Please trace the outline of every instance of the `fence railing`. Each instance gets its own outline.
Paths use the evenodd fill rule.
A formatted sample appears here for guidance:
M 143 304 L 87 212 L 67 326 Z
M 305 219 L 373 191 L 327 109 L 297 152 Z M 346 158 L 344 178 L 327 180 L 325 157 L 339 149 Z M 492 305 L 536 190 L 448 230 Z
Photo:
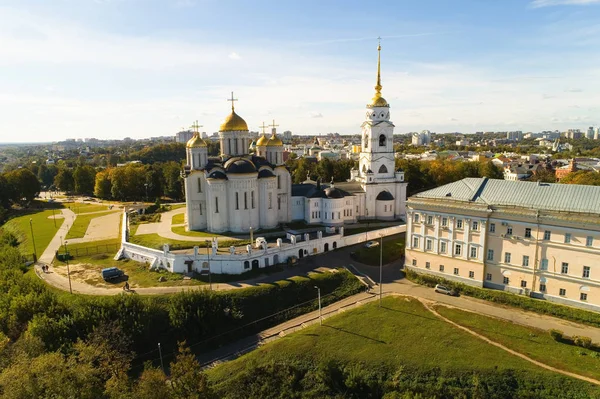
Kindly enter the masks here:
M 110 253 L 116 253 L 119 248 L 119 244 L 102 244 L 85 247 L 72 248 L 68 248 L 69 254 L 74 257 L 81 256 L 101 254 Z

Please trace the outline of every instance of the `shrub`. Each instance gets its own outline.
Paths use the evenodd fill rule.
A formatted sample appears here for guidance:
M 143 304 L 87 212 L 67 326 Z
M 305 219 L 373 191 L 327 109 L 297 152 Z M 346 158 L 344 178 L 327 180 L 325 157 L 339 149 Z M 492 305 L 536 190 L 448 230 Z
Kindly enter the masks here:
M 590 337 L 580 336 L 575 336 L 574 338 L 573 336 L 573 341 L 576 346 L 579 346 L 585 348 L 591 348 L 592 345 L 592 341 Z
M 561 331 L 556 329 L 552 329 L 548 331 L 550 335 L 555 341 L 559 341 L 563 339 L 564 333 Z

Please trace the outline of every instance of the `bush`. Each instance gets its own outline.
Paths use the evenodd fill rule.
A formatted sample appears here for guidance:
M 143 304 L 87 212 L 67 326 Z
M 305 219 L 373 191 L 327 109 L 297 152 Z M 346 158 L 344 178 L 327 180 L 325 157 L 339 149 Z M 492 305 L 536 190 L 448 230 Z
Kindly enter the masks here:
M 585 348 L 591 348 L 592 345 L 592 341 L 590 337 L 580 336 L 575 336 L 574 338 L 573 336 L 573 341 L 576 346 L 579 346 Z
M 554 329 L 549 330 L 549 332 L 550 336 L 556 341 L 559 341 L 563 339 L 564 334 L 562 331 Z
M 517 295 L 502 291 L 475 287 L 433 276 L 415 272 L 411 270 L 406 270 L 406 278 L 416 283 L 427 286 L 433 287 L 437 284 L 442 284 L 453 289 L 457 292 L 465 295 L 489 301 L 519 308 L 525 310 L 548 315 L 596 327 L 600 327 L 600 314 L 593 312 L 561 305 L 550 302 Z

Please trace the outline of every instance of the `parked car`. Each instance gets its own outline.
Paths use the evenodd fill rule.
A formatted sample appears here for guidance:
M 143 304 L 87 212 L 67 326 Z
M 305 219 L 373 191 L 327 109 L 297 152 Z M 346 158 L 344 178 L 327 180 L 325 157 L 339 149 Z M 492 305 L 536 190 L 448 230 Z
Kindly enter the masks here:
M 366 248 L 370 248 L 379 246 L 379 242 L 375 241 L 371 241 L 367 242 L 364 246 Z
M 108 282 L 112 280 L 121 278 L 124 274 L 124 272 L 116 267 L 112 267 L 108 268 L 102 269 L 101 274 L 103 279 Z
M 457 294 L 454 290 L 439 284 L 437 284 L 434 289 L 435 291 L 436 292 L 452 296 L 456 296 Z

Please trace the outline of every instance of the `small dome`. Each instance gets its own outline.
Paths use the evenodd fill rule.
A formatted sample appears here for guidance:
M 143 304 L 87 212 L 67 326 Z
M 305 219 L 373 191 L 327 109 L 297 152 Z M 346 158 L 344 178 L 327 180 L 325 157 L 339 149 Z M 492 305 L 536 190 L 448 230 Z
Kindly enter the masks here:
M 392 194 L 390 192 L 386 191 L 381 191 L 376 198 L 376 200 L 381 201 L 390 201 L 394 200 L 394 198 Z
M 201 138 L 198 132 L 195 132 L 192 138 L 186 143 L 186 147 L 189 148 L 196 148 L 207 147 L 207 145 L 205 141 Z
M 283 144 L 282 140 L 279 139 L 275 133 L 273 133 L 273 134 L 267 143 L 267 146 L 283 146 Z
M 218 171 L 213 171 L 213 172 L 209 174 L 208 179 L 215 179 L 224 180 L 228 180 L 226 174 L 221 171 L 216 170 Z
M 389 107 L 389 105 L 385 99 L 378 93 L 376 93 L 376 94 L 373 98 L 371 103 L 367 105 L 370 107 Z
M 234 131 L 248 131 L 248 126 L 244 119 L 237 115 L 233 109 L 231 115 L 227 116 L 223 123 L 221 124 L 220 129 L 221 132 Z
M 264 132 L 263 135 L 257 140 L 256 145 L 257 146 L 266 146 L 269 141 L 269 139 L 265 136 Z
M 255 173 L 256 169 L 255 165 L 249 160 L 243 158 L 237 157 L 233 157 L 225 162 L 224 167 L 228 173 L 232 174 L 236 174 Z
M 271 171 L 268 169 L 261 169 L 258 174 L 258 178 L 262 178 L 275 177 L 275 176 L 272 171 Z
M 327 198 L 336 199 L 342 198 L 345 196 L 344 195 L 339 189 L 332 187 L 328 187 L 330 188 L 325 189 L 325 194 Z

